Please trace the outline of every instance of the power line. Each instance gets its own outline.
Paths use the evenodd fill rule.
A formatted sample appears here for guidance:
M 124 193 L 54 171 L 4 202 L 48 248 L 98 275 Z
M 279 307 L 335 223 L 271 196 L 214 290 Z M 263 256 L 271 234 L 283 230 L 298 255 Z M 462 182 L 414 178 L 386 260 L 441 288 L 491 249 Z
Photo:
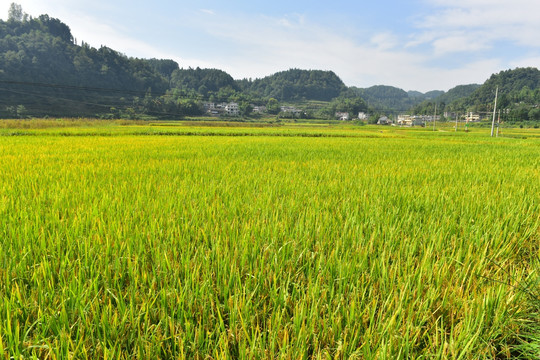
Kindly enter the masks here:
M 34 93 L 25 92 L 8 89 L 0 88 L 0 90 L 18 94 L 44 98 L 47 99 L 67 101 L 74 103 L 105 108 L 109 110 L 113 107 L 121 106 L 122 105 L 126 106 L 130 104 L 121 103 L 113 104 L 103 104 L 87 102 L 85 101 L 45 95 Z M 149 115 L 164 116 L 173 116 L 175 117 L 184 116 L 184 114 L 164 112 L 160 112 L 152 111 L 145 110 L 145 114 Z M 34 110 L 45 111 L 50 110 L 48 109 L 46 110 L 38 108 L 34 108 Z
M 82 86 L 63 84 L 48 83 L 38 82 L 16 81 L 8 80 L 0 80 L 0 84 L 15 85 L 19 85 L 35 87 L 39 87 L 56 89 L 63 90 L 77 90 L 106 93 L 104 92 L 112 93 L 116 93 L 126 95 L 126 94 L 144 97 L 144 96 L 149 95 L 153 97 L 174 96 L 178 96 L 171 93 L 163 92 L 159 92 L 155 93 L 152 91 L 141 91 L 125 89 L 114 88 L 96 87 Z M 186 91 L 183 89 L 179 89 L 176 88 L 168 90 L 172 91 L 177 90 L 182 91 Z M 202 100 L 202 96 L 199 95 L 198 98 Z
M 113 105 L 86 102 L 81 100 L 77 100 L 71 99 L 52 96 L 44 95 L 37 93 L 33 93 L 18 91 L 10 89 L 0 88 L 0 90 L 1 90 L 22 95 L 27 95 L 44 98 L 47 99 L 60 100 L 78 103 L 87 105 L 96 106 L 107 107 L 109 108 Z

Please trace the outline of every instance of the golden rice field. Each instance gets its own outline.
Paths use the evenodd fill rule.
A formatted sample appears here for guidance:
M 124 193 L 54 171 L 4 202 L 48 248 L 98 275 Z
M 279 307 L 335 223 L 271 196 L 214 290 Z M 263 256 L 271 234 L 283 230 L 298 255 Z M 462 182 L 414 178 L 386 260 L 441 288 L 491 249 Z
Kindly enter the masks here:
M 0 132 L 0 359 L 475 359 L 540 358 L 540 180 L 540 130 L 507 130 L 504 137 L 490 138 L 486 128 L 463 132 L 373 127 L 315 126 L 247 127 L 107 124 L 74 127 L 67 126 L 28 129 L 5 125 Z

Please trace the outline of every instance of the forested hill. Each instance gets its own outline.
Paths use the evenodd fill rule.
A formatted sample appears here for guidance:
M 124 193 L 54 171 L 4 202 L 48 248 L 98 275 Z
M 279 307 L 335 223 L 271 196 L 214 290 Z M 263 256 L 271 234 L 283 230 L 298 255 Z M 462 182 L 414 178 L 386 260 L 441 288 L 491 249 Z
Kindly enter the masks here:
M 22 18 L 0 21 L 0 117 L 49 116 L 134 116 L 138 114 L 166 117 L 176 117 L 202 114 L 202 100 L 207 100 L 265 104 L 268 99 L 273 97 L 281 101 L 312 100 L 331 100 L 339 96 L 346 87 L 338 76 L 330 71 L 292 69 L 253 81 L 246 80 L 236 81 L 227 73 L 218 69 L 183 69 L 173 60 L 131 58 L 105 46 L 97 49 L 85 43 L 77 44 L 68 25 L 45 14 L 33 19 L 26 14 Z
M 520 102 L 532 104 L 536 104 L 540 103 L 540 69 L 528 67 L 530 68 L 519 68 L 512 70 L 501 71 L 500 73 L 494 74 L 480 87 L 467 98 L 463 103 L 467 106 L 472 106 L 476 104 L 489 104 L 493 103 L 496 89 L 498 86 L 499 98 L 499 103 L 501 107 L 505 107 L 515 102 Z
M 463 107 L 465 100 L 481 86 L 477 84 L 471 84 L 469 85 L 460 85 L 451 89 L 447 92 L 443 92 L 437 96 L 434 96 L 427 98 L 422 102 L 416 105 L 409 110 L 410 114 L 432 114 L 437 110 L 441 113 L 454 111 L 466 113 L 466 109 Z M 431 95 L 435 95 L 433 91 Z M 436 105 L 438 109 L 435 109 Z
M 82 85 L 89 87 L 108 87 L 141 91 L 146 91 L 149 87 L 156 91 L 165 91 L 168 86 L 167 81 L 153 70 L 147 60 L 129 58 L 107 47 L 93 48 L 84 43 L 80 47 L 74 43 L 69 27 L 57 19 L 51 18 L 46 15 L 42 15 L 37 18 L 22 22 L 14 21 L 0 21 L 0 79 L 27 82 L 57 83 L 77 86 Z
M 412 105 L 414 100 L 410 99 L 407 92 L 401 89 L 395 87 L 382 85 L 378 85 L 363 89 L 358 89 L 358 95 L 365 99 L 371 106 L 381 110 L 392 109 L 402 110 L 407 109 Z
M 519 122 L 526 121 L 536 122 L 540 121 L 540 70 L 530 67 L 528 68 L 518 68 L 511 70 L 506 70 L 493 75 L 481 86 L 468 97 L 452 103 L 452 107 L 457 108 L 463 108 L 473 111 L 492 111 L 497 87 L 498 89 L 498 102 L 497 107 L 502 110 L 503 121 Z
M 74 39 L 69 27 L 57 19 L 44 15 L 34 18 L 20 12 L 18 18 L 11 17 L 6 21 L 0 20 L 0 117 L 60 116 L 119 117 L 139 118 L 144 117 L 179 118 L 185 115 L 200 115 L 204 113 L 203 102 L 237 102 L 242 115 L 249 115 L 253 105 L 272 105 L 272 114 L 279 114 L 280 102 L 302 102 L 313 99 L 324 103 L 317 108 L 308 108 L 310 114 L 333 118 L 336 111 L 347 111 L 353 116 L 360 111 L 389 115 L 407 111 L 417 113 L 433 113 L 436 103 L 440 112 L 486 112 L 491 110 L 496 88 L 499 87 L 499 109 L 505 109 L 503 114 L 511 121 L 540 121 L 540 71 L 535 68 L 519 68 L 494 74 L 482 85 L 469 85 L 459 86 L 447 92 L 433 91 L 424 94 L 381 85 L 365 88 L 347 87 L 333 71 L 290 69 L 256 80 L 236 80 L 220 69 L 183 69 L 173 60 L 132 58 L 104 46 L 96 49 L 83 42 L 79 45 Z
M 453 88 L 436 98 L 439 103 L 443 103 L 448 104 L 455 101 L 466 98 L 472 94 L 476 90 L 481 86 L 477 84 L 470 84 L 468 85 L 460 85 Z
M 534 122 L 540 121 L 540 71 L 536 68 L 517 68 L 510 70 L 505 70 L 493 75 L 482 85 L 461 85 L 450 90 L 445 94 L 431 101 L 427 101 L 413 108 L 411 112 L 419 114 L 428 113 L 433 113 L 436 102 L 440 112 L 452 112 L 463 113 L 470 112 L 484 114 L 492 112 L 497 88 L 498 88 L 498 98 L 497 107 L 501 112 L 502 121 L 515 122 L 529 121 Z
M 279 72 L 261 79 L 257 79 L 253 81 L 246 80 L 242 80 L 238 82 L 242 90 L 259 97 L 268 98 L 274 98 L 283 101 L 310 100 L 318 100 L 329 101 L 339 96 L 347 88 L 341 79 L 333 71 L 312 70 L 290 69 L 290 70 Z
M 421 102 L 430 96 L 430 94 L 425 94 L 415 91 L 407 92 L 402 89 L 391 86 L 381 85 L 377 85 L 367 88 L 361 88 L 351 87 L 350 90 L 368 102 L 370 107 L 380 112 L 389 114 L 390 113 L 402 112 Z M 440 93 L 438 92 L 432 92 L 431 97 L 435 93 Z
M 0 110 L 11 104 L 24 104 L 27 110 L 37 115 L 47 114 L 54 115 L 78 115 L 104 111 L 117 104 L 118 95 L 136 94 L 142 98 L 147 91 L 162 93 L 168 89 L 168 83 L 165 77 L 153 68 L 148 60 L 130 58 L 107 47 L 93 48 L 84 43 L 79 46 L 75 43 L 69 27 L 57 19 L 51 18 L 47 15 L 42 15 L 37 18 L 31 18 L 20 21 L 12 19 L 0 22 Z
M 227 73 L 218 69 L 202 69 L 198 68 L 194 69 L 188 68 L 190 69 L 178 69 L 172 72 L 171 77 L 171 86 L 174 88 L 190 90 L 194 90 L 205 97 L 214 92 L 218 92 L 222 89 L 240 90 L 239 86 L 233 78 Z

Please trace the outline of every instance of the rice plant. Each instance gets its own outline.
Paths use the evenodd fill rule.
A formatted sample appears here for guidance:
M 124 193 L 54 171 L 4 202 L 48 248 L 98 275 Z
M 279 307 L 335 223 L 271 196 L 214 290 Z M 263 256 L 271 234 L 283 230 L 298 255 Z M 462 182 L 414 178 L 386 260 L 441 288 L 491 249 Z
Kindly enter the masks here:
M 0 136 L 0 352 L 6 358 L 73 359 L 278 359 L 316 359 L 507 358 L 532 356 L 540 341 L 531 334 L 531 324 L 539 320 L 527 291 L 534 291 L 540 240 L 540 147 L 537 139 L 490 138 L 480 133 L 430 133 L 423 130 L 331 128 L 164 128 L 153 126 L 16 130 L 20 136 Z

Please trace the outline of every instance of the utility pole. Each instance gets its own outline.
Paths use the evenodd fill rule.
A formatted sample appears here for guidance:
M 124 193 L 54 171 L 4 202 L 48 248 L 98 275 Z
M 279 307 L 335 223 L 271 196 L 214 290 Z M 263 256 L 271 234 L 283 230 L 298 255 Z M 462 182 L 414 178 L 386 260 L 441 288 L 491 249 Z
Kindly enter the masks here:
M 497 85 L 496 91 L 494 107 L 493 114 L 492 124 L 491 131 L 491 137 L 493 137 L 494 133 L 494 129 L 496 113 L 497 102 L 498 92 L 498 87 Z
M 455 132 L 457 132 L 458 126 L 458 114 L 456 114 L 456 119 Z

